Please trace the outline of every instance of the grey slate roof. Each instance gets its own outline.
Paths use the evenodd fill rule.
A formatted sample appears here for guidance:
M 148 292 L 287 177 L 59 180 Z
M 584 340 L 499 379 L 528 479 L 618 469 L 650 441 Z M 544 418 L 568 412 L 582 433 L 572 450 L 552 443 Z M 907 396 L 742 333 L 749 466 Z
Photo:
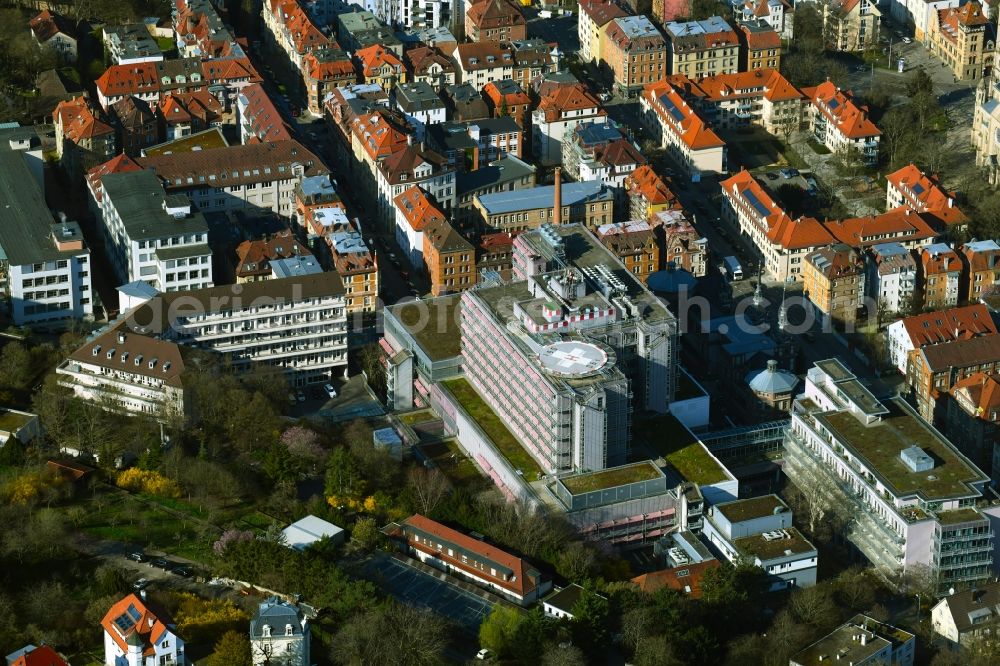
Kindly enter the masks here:
M 491 215 L 544 208 L 551 208 L 554 204 L 554 186 L 543 186 L 530 189 L 494 193 L 481 196 L 479 200 L 484 209 Z M 564 208 L 593 201 L 610 201 L 615 197 L 612 189 L 605 187 L 601 180 L 594 180 L 562 184 L 562 202 Z
M 164 210 L 163 206 L 166 196 L 164 189 L 155 173 L 151 169 L 124 173 L 109 174 L 102 177 L 101 182 L 107 196 L 113 204 L 122 220 L 128 234 L 132 240 L 153 239 L 175 234 L 207 233 L 207 224 L 201 212 L 193 213 L 185 218 L 175 219 Z
M 485 167 L 473 171 L 459 173 L 456 177 L 456 191 L 459 195 L 495 186 L 500 186 L 506 183 L 516 181 L 529 176 L 536 171 L 534 167 L 515 157 L 508 156 L 492 163 Z
M 746 376 L 746 380 L 752 390 L 759 393 L 776 394 L 791 393 L 798 384 L 798 378 L 792 373 L 777 368 L 777 361 L 768 361 L 768 367 L 762 370 L 752 371 Z
M 434 109 L 443 109 L 445 105 L 432 86 L 423 80 L 399 85 L 393 91 L 398 107 L 407 112 L 420 111 Z
M 290 624 L 293 628 L 293 635 L 298 636 L 302 635 L 301 617 L 297 608 L 277 597 L 271 597 L 260 604 L 257 612 L 251 621 L 250 633 L 252 638 L 260 638 L 263 634 L 263 626 L 268 625 L 272 628 L 271 632 L 272 636 L 285 636 L 285 627 Z

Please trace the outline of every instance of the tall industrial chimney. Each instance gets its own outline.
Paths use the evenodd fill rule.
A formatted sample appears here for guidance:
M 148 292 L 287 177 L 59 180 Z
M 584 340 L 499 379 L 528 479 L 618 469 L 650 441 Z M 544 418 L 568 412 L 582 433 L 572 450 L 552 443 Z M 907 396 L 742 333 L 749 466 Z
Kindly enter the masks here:
M 553 224 L 559 226 L 562 222 L 562 211 L 561 188 L 561 167 L 556 167 L 554 174 L 554 201 Z

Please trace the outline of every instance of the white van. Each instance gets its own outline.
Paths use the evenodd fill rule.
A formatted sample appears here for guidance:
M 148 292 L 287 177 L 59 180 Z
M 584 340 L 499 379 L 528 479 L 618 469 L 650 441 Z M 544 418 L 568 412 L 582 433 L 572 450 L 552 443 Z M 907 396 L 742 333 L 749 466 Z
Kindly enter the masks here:
M 734 281 L 743 280 L 743 272 L 739 260 L 734 256 L 728 256 L 723 259 L 723 268 L 730 280 Z

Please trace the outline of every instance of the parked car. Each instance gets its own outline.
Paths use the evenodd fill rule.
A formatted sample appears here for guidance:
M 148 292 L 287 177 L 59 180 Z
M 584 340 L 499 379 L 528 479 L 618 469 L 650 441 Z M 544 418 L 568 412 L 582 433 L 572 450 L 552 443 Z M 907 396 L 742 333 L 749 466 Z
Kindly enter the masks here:
M 150 581 L 145 578 L 141 578 L 133 583 L 133 589 L 136 591 L 140 591 L 146 589 L 150 585 Z
M 492 652 L 486 648 L 482 648 L 477 652 L 476 657 L 477 660 L 487 660 L 492 656 Z
M 300 390 L 298 391 L 297 391 L 295 396 L 297 401 L 297 402 L 301 403 L 306 401 L 306 397 L 304 392 Z
M 187 578 L 192 576 L 192 570 L 188 566 L 182 565 L 183 566 L 178 566 L 171 569 L 170 573 L 183 577 Z
M 782 177 L 787 179 L 799 176 L 798 170 L 793 168 L 785 168 L 778 171 Z
M 134 551 L 127 554 L 126 558 L 139 563 L 143 563 L 148 561 L 148 557 L 144 553 L 140 551 Z
M 164 558 L 157 558 L 150 561 L 150 566 L 166 570 L 169 570 L 173 566 L 171 562 Z
M 778 179 L 778 175 L 772 172 L 767 172 L 765 175 L 768 180 L 776 180 Z
M 336 398 L 338 394 L 336 390 L 332 384 L 327 383 L 323 386 L 323 390 L 329 398 Z
M 903 36 L 905 37 L 902 37 L 902 42 L 906 44 L 911 44 L 913 41 L 913 39 L 907 36 Z

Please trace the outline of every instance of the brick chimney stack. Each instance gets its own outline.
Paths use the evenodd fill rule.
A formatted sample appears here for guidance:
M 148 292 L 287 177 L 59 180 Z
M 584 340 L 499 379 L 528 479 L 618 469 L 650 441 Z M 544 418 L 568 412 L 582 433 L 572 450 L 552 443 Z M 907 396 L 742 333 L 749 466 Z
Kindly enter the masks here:
M 562 212 L 561 189 L 561 167 L 556 167 L 554 174 L 554 201 L 553 224 L 559 226 L 562 222 Z

